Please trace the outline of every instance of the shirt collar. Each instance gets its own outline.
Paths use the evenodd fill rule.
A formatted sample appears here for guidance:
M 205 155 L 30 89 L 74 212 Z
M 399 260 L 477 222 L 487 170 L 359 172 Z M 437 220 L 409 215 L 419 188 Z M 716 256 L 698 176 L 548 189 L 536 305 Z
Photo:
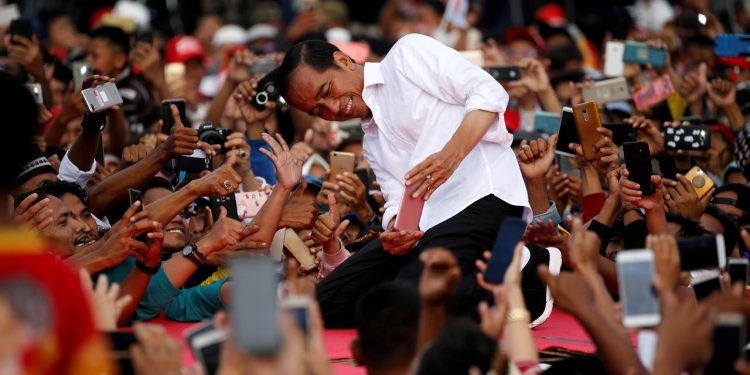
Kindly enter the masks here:
M 364 64 L 364 86 L 365 88 L 372 85 L 380 84 L 384 84 L 384 78 L 382 72 L 380 68 L 380 63 L 371 63 L 369 62 Z

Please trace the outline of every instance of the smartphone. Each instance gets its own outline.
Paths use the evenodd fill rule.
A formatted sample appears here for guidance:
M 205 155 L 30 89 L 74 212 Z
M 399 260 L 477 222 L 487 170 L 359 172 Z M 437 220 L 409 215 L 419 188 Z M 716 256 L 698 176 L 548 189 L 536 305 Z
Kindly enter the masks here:
M 557 163 L 559 167 L 561 173 L 566 173 L 564 174 L 572 175 L 576 177 L 581 178 L 581 171 L 576 164 L 573 163 L 576 158 L 562 155 L 556 155 Z
M 0 27 L 8 26 L 12 21 L 20 17 L 20 13 L 17 4 L 9 4 L 0 6 Z
M 118 89 L 114 83 L 109 82 L 102 85 L 82 90 L 81 95 L 89 111 L 93 113 L 106 111 L 114 106 L 122 104 L 123 102 Z
M 412 193 L 421 185 L 416 184 L 410 187 L 405 187 L 400 206 L 399 211 L 396 217 L 396 221 L 394 227 L 397 230 L 413 231 L 418 230 L 422 212 L 425 201 L 421 197 L 416 198 L 412 197 Z
M 74 85 L 76 91 L 81 91 L 83 82 L 94 74 L 93 70 L 90 64 L 81 61 L 77 61 L 72 64 L 73 69 L 72 70 Z
M 722 290 L 722 284 L 720 279 L 720 275 L 718 271 L 713 270 L 711 271 L 703 271 L 692 277 L 691 286 L 695 294 L 696 300 L 700 301 L 710 296 L 713 292 Z
M 249 71 L 251 75 L 269 73 L 278 67 L 278 65 L 275 60 L 269 59 L 261 60 L 253 64 L 249 67 Z
M 243 257 L 238 256 L 232 258 L 229 262 L 233 280 L 238 287 L 231 288 L 231 303 L 229 308 L 233 331 L 233 339 L 238 348 L 242 351 L 262 356 L 267 356 L 275 354 L 280 347 L 281 339 L 278 323 L 278 295 L 277 290 L 278 278 L 277 273 L 278 263 L 268 257 L 253 256 Z
M 653 80 L 647 85 L 636 91 L 632 95 L 632 99 L 636 107 L 640 111 L 644 111 L 665 100 L 675 91 L 670 77 L 666 74 Z
M 709 127 L 704 125 L 688 125 L 690 126 L 678 127 L 677 128 L 669 127 L 665 128 L 664 141 L 665 148 L 668 150 L 709 150 L 711 143 L 711 131 Z
M 629 124 L 621 123 L 610 123 L 608 124 L 603 124 L 603 128 L 604 127 L 612 132 L 612 138 L 613 143 L 618 146 L 622 146 L 626 142 L 633 142 L 637 140 L 636 136 L 636 132 L 634 128 Z
M 706 173 L 698 166 L 694 166 L 686 173 L 685 178 L 690 181 L 695 191 L 699 198 L 703 198 L 715 185 L 713 181 L 710 176 Z
M 59 60 L 55 58 L 53 65 L 54 65 L 53 78 L 63 83 L 65 88 L 73 78 L 73 73 L 71 69 L 64 64 Z
M 212 195 L 210 198 L 210 207 L 213 218 L 215 222 L 220 217 L 221 211 L 221 207 L 225 208 L 227 212 L 227 217 L 236 220 L 240 221 L 237 209 L 237 205 L 234 194 L 230 194 L 226 196 L 220 196 Z
M 285 229 L 284 242 L 284 246 L 300 264 L 300 267 L 306 271 L 313 270 L 316 266 L 315 261 L 315 257 L 294 230 L 290 228 Z
M 746 339 L 745 318 L 743 314 L 739 313 L 720 313 L 716 318 L 713 336 L 713 347 L 711 360 L 704 371 L 705 374 L 736 374 L 734 368 L 734 364 L 743 354 L 745 346 L 747 343 Z
M 623 144 L 623 148 L 625 163 L 629 173 L 628 179 L 639 184 L 641 192 L 645 195 L 651 195 L 655 193 L 655 189 L 651 182 L 651 177 L 653 174 L 648 143 L 643 141 L 627 142 Z
M 583 155 L 586 160 L 596 160 L 598 157 L 598 153 L 594 151 L 594 146 L 603 136 L 597 130 L 601 125 L 598 106 L 596 102 L 587 102 L 574 105 L 573 110 L 574 119 L 576 128 L 582 149 Z
M 310 323 L 309 313 L 310 297 L 303 295 L 290 295 L 280 300 L 280 307 L 282 311 L 285 311 L 293 315 L 296 323 L 301 330 L 305 335 L 307 337 L 309 330 L 309 321 Z
M 487 270 L 484 276 L 487 281 L 495 284 L 499 284 L 503 283 L 506 270 L 513 260 L 514 252 L 516 246 L 523 236 L 527 225 L 525 221 L 521 219 L 513 217 L 506 217 L 501 224 L 492 250 L 492 254 L 487 266 Z
M 717 57 L 729 57 L 750 56 L 750 35 L 738 34 L 718 34 L 715 39 L 715 48 L 714 52 Z
M 33 30 L 31 21 L 28 19 L 22 19 L 18 18 L 11 21 L 8 29 L 7 34 L 17 35 L 22 36 L 31 41 L 33 37 Z M 14 44 L 19 44 L 16 42 L 11 42 Z
M 216 373 L 218 369 L 220 361 L 222 344 L 226 340 L 228 335 L 225 331 L 217 329 L 213 323 L 202 323 L 188 329 L 184 333 L 185 340 L 190 348 L 196 361 L 202 366 L 204 375 L 212 375 Z
M 491 67 L 485 68 L 488 72 L 496 81 L 501 82 L 516 81 L 521 79 L 521 71 L 519 67 L 515 66 L 498 66 L 496 67 Z
M 580 143 L 574 120 L 573 109 L 570 107 L 563 107 L 563 111 L 561 116 L 555 153 L 566 156 L 576 157 L 575 151 L 567 147 L 571 143 Z
M 345 172 L 353 173 L 356 165 L 356 155 L 352 153 L 335 151 L 331 151 L 329 155 L 330 165 L 330 172 L 329 176 L 328 181 L 332 182 L 336 182 L 336 176 Z
M 174 119 L 172 115 L 171 109 L 170 105 L 175 105 L 179 112 L 180 119 L 183 125 L 183 126 L 190 127 L 191 125 L 188 119 L 187 120 L 185 99 L 169 99 L 161 101 L 162 133 L 169 135 L 174 124 Z
M 604 75 L 611 77 L 618 77 L 624 75 L 624 64 L 623 60 L 624 52 L 624 43 L 619 41 L 611 41 L 606 43 L 605 52 Z
M 44 105 L 42 89 L 41 84 L 37 83 L 26 83 L 25 85 L 34 98 L 35 102 L 39 105 Z
M 138 29 L 135 34 L 135 38 L 136 42 L 151 44 L 154 42 L 153 34 L 152 30 Z
M 257 191 L 235 193 L 236 208 L 238 213 L 238 217 L 242 219 L 255 217 L 266 202 L 268 198 L 268 194 L 262 190 Z
M 724 238 L 722 234 L 697 237 L 678 238 L 677 243 L 680 257 L 681 271 L 688 271 L 712 268 L 725 268 L 726 262 L 726 254 Z
M 110 351 L 113 361 L 117 362 L 118 372 L 121 375 L 134 375 L 135 373 L 130 352 L 130 347 L 138 341 L 133 332 L 112 331 L 106 333 L 108 339 L 112 350 Z
M 129 188 L 128 191 L 129 201 L 130 205 L 134 204 L 136 201 L 140 201 L 141 203 L 137 211 L 138 212 L 143 212 L 145 204 L 143 200 L 143 195 L 141 191 L 137 189 Z M 148 241 L 147 233 L 141 233 L 135 237 L 136 240 L 145 243 Z
M 459 53 L 467 60 L 473 64 L 480 67 L 484 66 L 484 56 L 481 50 L 469 50 L 467 51 L 460 51 Z
M 653 47 L 641 42 L 627 41 L 624 44 L 623 61 L 629 63 L 636 63 L 642 65 L 650 65 L 654 67 L 662 67 L 666 64 L 667 50 L 665 49 Z
M 741 257 L 733 257 L 729 259 L 727 266 L 727 271 L 730 277 L 731 283 L 741 282 L 743 285 L 747 285 L 748 263 L 748 259 Z
M 561 119 L 561 115 L 556 113 L 548 112 L 536 112 L 534 120 L 534 129 L 535 131 L 547 134 L 553 134 L 557 133 L 560 125 Z
M 652 285 L 655 273 L 654 252 L 649 249 L 619 251 L 616 256 L 616 261 L 619 290 L 622 308 L 623 325 L 628 328 L 649 327 L 658 325 L 660 321 L 660 310 L 659 299 Z
M 630 91 L 626 79 L 622 77 L 596 82 L 590 87 L 583 88 L 582 93 L 584 102 L 597 102 L 601 104 L 619 101 L 628 101 L 630 98 Z

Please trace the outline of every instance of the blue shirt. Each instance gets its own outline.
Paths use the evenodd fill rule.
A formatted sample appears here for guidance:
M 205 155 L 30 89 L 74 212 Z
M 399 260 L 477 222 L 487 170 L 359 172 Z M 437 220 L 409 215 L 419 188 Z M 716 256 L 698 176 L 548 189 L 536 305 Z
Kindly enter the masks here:
M 271 151 L 270 146 L 262 139 L 249 139 L 246 135 L 246 141 L 250 147 L 251 150 L 250 155 L 250 166 L 255 176 L 264 178 L 268 184 L 274 185 L 277 182 L 275 174 L 275 167 L 272 162 L 267 156 L 260 152 L 261 148 Z

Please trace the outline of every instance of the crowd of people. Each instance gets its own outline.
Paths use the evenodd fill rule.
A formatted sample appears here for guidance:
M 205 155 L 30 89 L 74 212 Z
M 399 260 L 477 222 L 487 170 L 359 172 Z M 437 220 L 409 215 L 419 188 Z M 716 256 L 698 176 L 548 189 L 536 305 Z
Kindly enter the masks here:
M 0 6 L 0 111 L 4 118 L 0 188 L 0 374 L 333 374 L 323 339 L 325 328 L 356 328 L 351 357 L 370 374 L 651 373 L 750 374 L 744 348 L 750 305 L 746 295 L 747 267 L 737 283 L 728 271 L 729 260 L 750 259 L 750 62 L 746 35 L 743 51 L 729 57 L 718 52 L 717 39 L 750 31 L 750 10 L 743 1 L 638 0 L 612 6 L 596 25 L 553 2 L 503 2 L 515 14 L 528 15 L 522 24 L 492 23 L 499 9 L 484 1 L 391 0 L 362 4 L 337 0 L 203 3 L 188 16 L 169 2 L 28 2 Z M 655 276 L 631 304 L 658 299 L 656 324 L 628 325 L 621 260 L 632 249 L 650 249 Z M 568 313 L 586 330 L 596 348 L 593 354 L 559 351 L 552 361 L 537 348 L 533 333 L 556 309 Z M 195 367 L 184 368 L 180 343 L 154 321 L 211 322 L 201 327 L 221 333 L 214 365 L 198 352 Z M 719 237 L 717 259 L 711 270 L 692 269 L 693 255 L 681 247 L 685 239 Z M 706 137 L 698 147 L 675 147 L 671 133 L 698 127 Z M 663 62 L 609 53 L 621 42 L 664 56 Z M 525 222 L 523 239 L 497 236 L 515 218 Z M 698 281 L 717 272 L 721 286 L 696 297 Z M 601 83 L 623 81 L 625 96 L 611 101 Z M 737 337 L 721 335 L 727 316 L 738 317 Z M 260 278 L 261 270 L 242 266 L 270 264 L 276 277 Z M 581 124 L 592 117 L 606 125 L 586 133 Z M 641 95 L 658 95 L 668 80 L 668 94 L 644 105 Z M 633 162 L 630 145 L 643 146 L 642 163 Z M 107 106 L 113 83 L 122 102 Z M 302 316 L 284 301 L 302 300 Z M 593 113 L 579 111 L 585 102 L 598 102 Z M 566 122 L 578 130 L 573 140 L 564 134 Z

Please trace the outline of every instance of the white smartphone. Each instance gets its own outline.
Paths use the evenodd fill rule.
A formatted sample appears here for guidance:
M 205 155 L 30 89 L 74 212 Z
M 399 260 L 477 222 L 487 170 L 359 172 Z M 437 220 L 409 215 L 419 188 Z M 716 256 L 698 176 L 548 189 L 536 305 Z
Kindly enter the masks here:
M 482 67 L 484 66 L 484 58 L 483 54 L 481 50 L 470 50 L 468 51 L 461 51 L 460 54 L 466 59 L 473 64 L 477 66 Z
M 583 88 L 582 93 L 584 102 L 595 101 L 602 104 L 618 101 L 626 101 L 630 99 L 630 91 L 626 79 L 623 77 L 616 78 L 595 82 L 592 87 Z
M 741 257 L 737 258 L 733 257 L 729 259 L 727 267 L 727 271 L 730 275 L 731 283 L 742 282 L 743 285 L 747 285 L 747 280 L 748 268 L 749 262 L 747 258 Z
M 227 332 L 218 329 L 211 323 L 202 323 L 190 328 L 184 332 L 184 336 L 194 356 L 196 362 L 200 363 L 203 368 L 203 373 L 208 375 L 215 374 L 219 366 L 221 348 L 222 344 L 228 336 Z
M 230 268 L 235 285 L 240 286 L 231 288 L 231 294 L 230 317 L 233 329 L 232 337 L 239 350 L 247 353 L 251 353 L 261 356 L 267 356 L 276 353 L 281 345 L 281 335 L 278 324 L 278 300 L 277 287 L 279 280 L 277 273 L 278 263 L 268 257 L 256 256 L 238 257 L 230 259 Z
M 680 257 L 681 270 L 688 271 L 703 269 L 719 268 L 724 269 L 726 266 L 726 254 L 724 236 L 721 234 L 696 237 L 691 237 L 678 239 L 677 243 Z
M 604 75 L 611 77 L 618 77 L 624 75 L 624 64 L 623 59 L 625 47 L 623 42 L 617 41 L 611 41 L 606 43 L 605 52 L 605 56 Z
M 81 61 L 77 61 L 72 64 L 72 68 L 75 90 L 81 90 L 82 88 L 83 81 L 87 78 L 93 75 L 93 70 L 90 64 Z
M 691 287 L 692 287 L 697 301 L 700 301 L 710 296 L 713 292 L 723 290 L 719 271 L 713 270 L 709 271 L 701 271 L 692 273 L 693 277 L 691 281 Z
M 654 254 L 651 249 L 624 250 L 617 254 L 616 260 L 619 290 L 622 306 L 623 323 L 625 327 L 632 328 L 657 326 L 660 322 L 660 311 L 659 300 L 652 285 L 655 273 Z
M 123 100 L 116 85 L 112 81 L 98 86 L 86 89 L 81 91 L 81 95 L 89 111 L 93 113 L 102 112 L 114 106 L 122 104 Z

